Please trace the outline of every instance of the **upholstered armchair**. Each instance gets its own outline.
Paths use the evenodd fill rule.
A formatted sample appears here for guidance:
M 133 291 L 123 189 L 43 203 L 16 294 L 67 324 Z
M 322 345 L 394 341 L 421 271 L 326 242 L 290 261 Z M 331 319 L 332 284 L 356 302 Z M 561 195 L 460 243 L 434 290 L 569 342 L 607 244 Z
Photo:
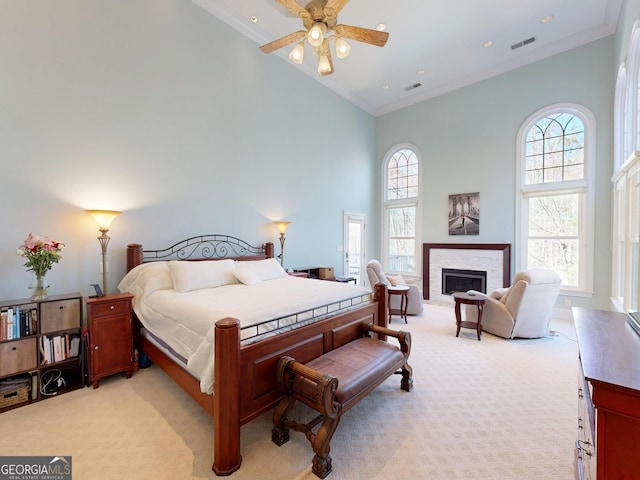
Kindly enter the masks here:
M 368 277 L 371 287 L 375 286 L 378 283 L 383 283 L 388 286 L 393 284 L 402 285 L 406 285 L 410 288 L 407 297 L 408 302 L 407 307 L 407 315 L 414 315 L 423 313 L 423 298 L 421 289 L 418 284 L 409 279 L 405 280 L 401 275 L 386 275 L 382 268 L 381 263 L 377 260 L 370 260 L 367 264 L 366 268 Z M 391 297 L 391 308 L 396 309 L 400 309 L 400 297 L 395 295 Z
M 482 319 L 482 330 L 504 338 L 538 338 L 548 335 L 550 318 L 560 289 L 561 279 L 555 271 L 547 269 L 537 268 L 516 273 L 511 287 L 495 290 L 486 297 Z M 477 307 L 473 305 L 465 305 L 465 319 L 472 322 L 477 321 Z M 478 295 L 485 295 L 479 292 L 472 291 Z

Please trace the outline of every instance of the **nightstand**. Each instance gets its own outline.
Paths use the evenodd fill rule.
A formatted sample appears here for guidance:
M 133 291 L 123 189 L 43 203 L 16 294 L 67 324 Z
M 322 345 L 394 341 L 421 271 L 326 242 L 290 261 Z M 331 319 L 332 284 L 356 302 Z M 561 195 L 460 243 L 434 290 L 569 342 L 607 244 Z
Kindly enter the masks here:
M 132 361 L 132 350 L 133 346 L 132 331 L 132 294 L 111 294 L 104 297 L 86 298 L 88 318 L 90 345 L 90 363 L 89 367 L 90 379 L 94 389 L 99 387 L 99 382 L 101 378 L 118 373 L 124 372 L 127 378 L 131 377 L 133 368 Z

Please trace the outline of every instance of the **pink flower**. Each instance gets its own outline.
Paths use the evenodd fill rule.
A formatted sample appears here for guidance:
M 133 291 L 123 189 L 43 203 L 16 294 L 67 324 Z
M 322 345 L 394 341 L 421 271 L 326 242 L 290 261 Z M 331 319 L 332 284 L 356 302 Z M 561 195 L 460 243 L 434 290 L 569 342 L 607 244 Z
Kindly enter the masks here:
M 26 258 L 27 262 L 23 265 L 30 271 L 33 271 L 39 277 L 44 276 L 48 270 L 50 270 L 53 264 L 58 262 L 61 257 L 59 253 L 65 245 L 62 243 L 50 240 L 44 236 L 40 236 L 29 233 L 26 240 L 18 249 L 17 254 Z

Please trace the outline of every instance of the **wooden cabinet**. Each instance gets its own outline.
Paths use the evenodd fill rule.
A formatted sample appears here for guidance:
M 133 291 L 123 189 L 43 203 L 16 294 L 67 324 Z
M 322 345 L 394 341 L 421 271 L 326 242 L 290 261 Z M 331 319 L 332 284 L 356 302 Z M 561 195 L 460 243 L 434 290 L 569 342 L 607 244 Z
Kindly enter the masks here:
M 87 299 L 90 346 L 90 357 L 89 364 L 90 380 L 94 388 L 98 388 L 100 379 L 123 371 L 128 379 L 132 374 L 132 354 L 133 350 L 132 329 L 132 294 L 115 294 L 101 297 Z
M 578 438 L 576 444 L 576 478 L 583 480 L 614 480 L 638 478 L 640 470 L 640 456 L 638 452 L 640 445 L 640 336 L 626 323 L 626 314 L 579 308 L 572 308 L 578 339 L 580 362 L 578 425 Z
M 0 412 L 54 396 L 82 387 L 84 383 L 84 369 L 82 331 L 82 296 L 77 293 L 65 295 L 56 295 L 44 300 L 33 301 L 29 299 L 8 300 L 0 302 L 0 309 L 2 321 L 0 325 Z M 11 385 L 22 385 L 13 391 Z M 15 328 L 8 327 L 7 323 L 16 324 Z

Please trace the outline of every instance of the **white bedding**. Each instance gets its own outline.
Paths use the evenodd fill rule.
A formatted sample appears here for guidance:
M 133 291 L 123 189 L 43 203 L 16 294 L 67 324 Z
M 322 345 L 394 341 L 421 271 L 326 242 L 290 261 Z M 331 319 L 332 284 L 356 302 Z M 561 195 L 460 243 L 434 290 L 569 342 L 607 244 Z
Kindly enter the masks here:
M 157 262 L 140 265 L 127 274 L 118 287 L 121 292 L 129 292 L 134 295 L 133 306 L 137 316 L 145 328 L 165 342 L 177 353 L 187 360 L 187 368 L 200 382 L 201 391 L 208 393 L 213 393 L 213 326 L 217 320 L 227 317 L 237 318 L 243 327 L 355 297 L 368 294 L 370 290 L 364 287 L 350 284 L 293 277 L 286 274 L 275 260 L 271 259 L 266 261 L 238 262 L 229 269 L 229 264 L 212 267 L 233 274 L 238 267 L 238 276 L 248 284 L 242 283 L 233 276 L 225 276 L 227 284 L 220 284 L 221 274 L 207 275 L 217 279 L 208 283 L 219 285 L 209 288 L 201 271 L 209 267 L 200 262 L 190 268 L 197 269 L 200 280 L 198 288 L 180 293 L 173 286 L 184 272 L 178 272 L 170 262 Z M 247 281 L 246 269 L 252 269 L 256 273 Z M 274 328 L 272 324 L 260 327 L 262 333 Z M 251 330 L 243 332 L 243 338 L 255 333 Z M 318 313 L 328 313 L 323 308 Z M 205 262 L 211 264 L 219 262 Z

